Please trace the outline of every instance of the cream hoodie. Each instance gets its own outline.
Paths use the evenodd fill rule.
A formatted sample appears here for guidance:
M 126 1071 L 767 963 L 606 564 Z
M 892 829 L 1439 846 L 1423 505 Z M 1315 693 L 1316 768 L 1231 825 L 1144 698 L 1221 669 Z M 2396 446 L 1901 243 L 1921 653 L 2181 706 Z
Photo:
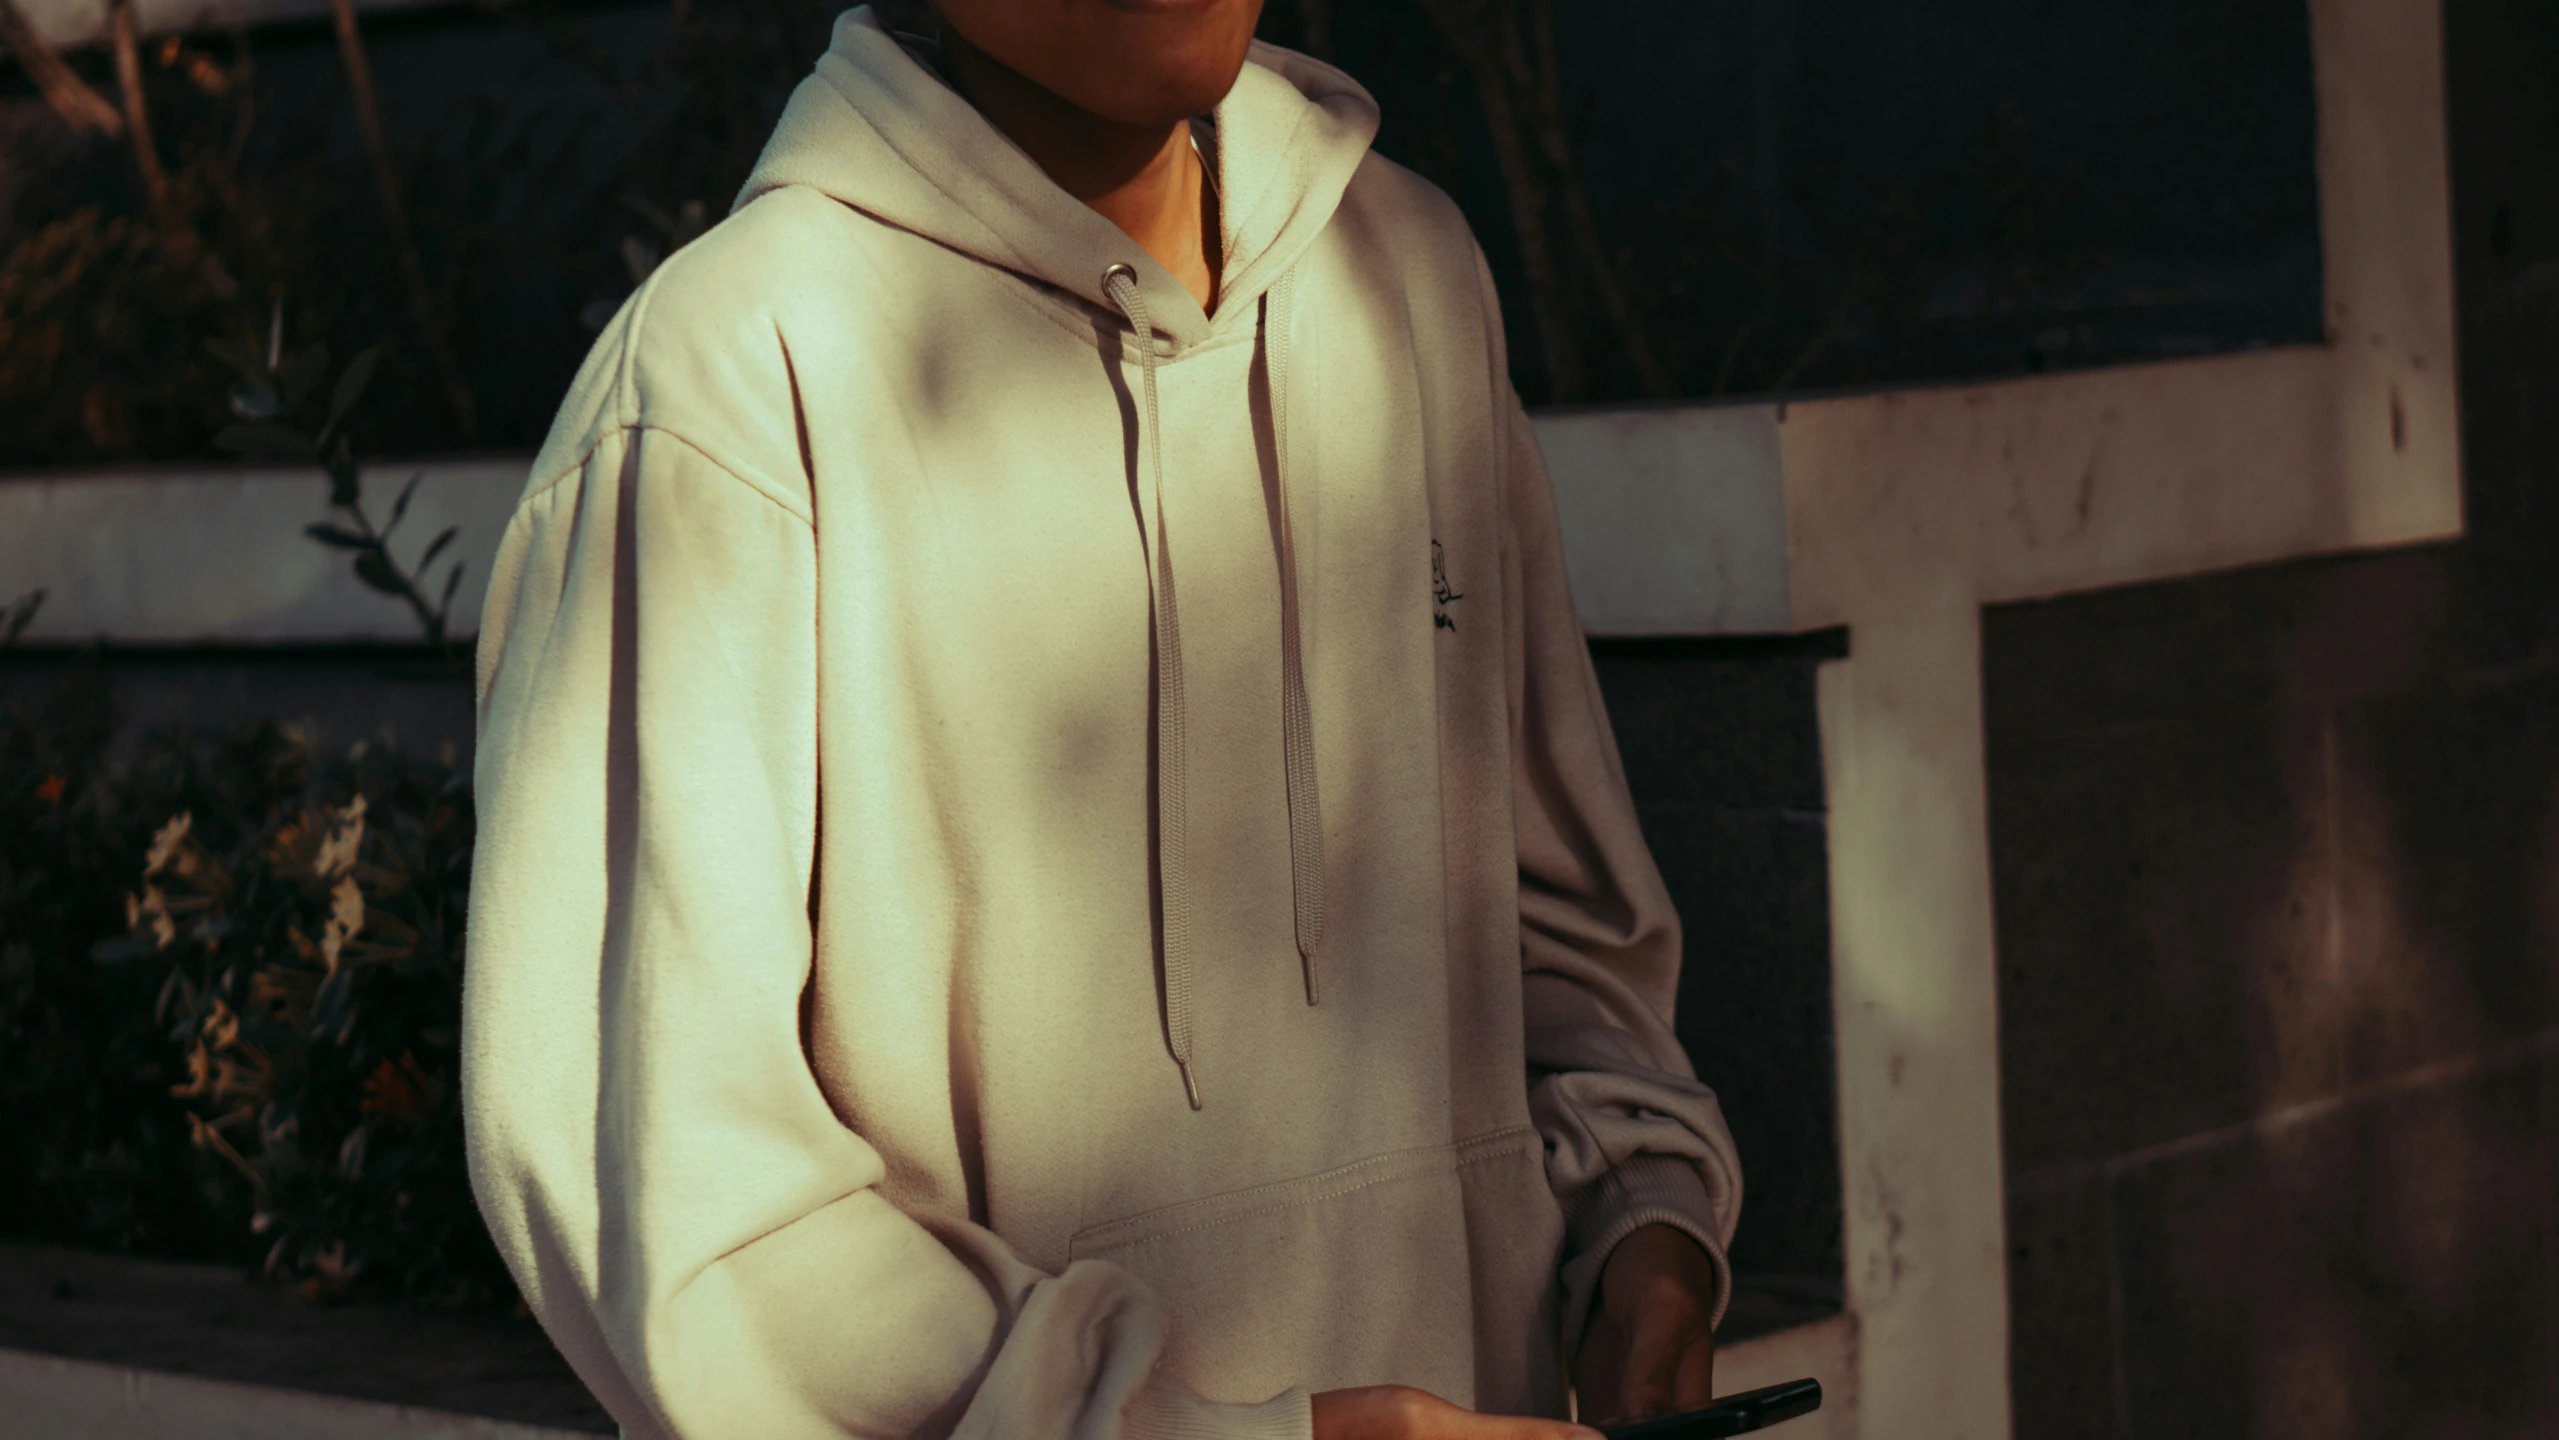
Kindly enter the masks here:
M 1562 1413 L 1569 1354 L 1609 1247 L 1641 1222 L 1678 1225 L 1721 1260 L 1742 1189 L 1727 1129 L 1668 1028 L 1679 930 L 1638 830 L 1569 596 L 1539 453 L 1510 386 L 1490 284 L 1464 222 L 1441 193 L 1369 152 L 1374 103 L 1334 69 L 1261 45 L 1213 118 L 1227 259 L 1215 318 L 1117 228 L 1073 200 L 858 9 L 793 99 L 732 216 L 664 264 L 609 328 L 573 386 L 501 547 L 480 642 L 479 845 L 470 922 L 464 1084 L 476 1192 L 536 1315 L 631 1437 L 1304 1437 L 1310 1391 L 1393 1380 L 1489 1411 Z

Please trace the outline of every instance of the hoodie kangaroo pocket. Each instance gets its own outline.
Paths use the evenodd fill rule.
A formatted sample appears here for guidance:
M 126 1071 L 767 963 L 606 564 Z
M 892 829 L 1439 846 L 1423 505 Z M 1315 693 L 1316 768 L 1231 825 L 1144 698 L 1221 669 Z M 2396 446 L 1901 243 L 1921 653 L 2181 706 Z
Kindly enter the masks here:
M 1213 1400 L 1252 1402 L 1297 1384 L 1312 1390 L 1391 1381 L 1417 1385 L 1463 1404 L 1476 1398 L 1481 1356 L 1517 1348 L 1500 1338 L 1540 1334 L 1562 1225 L 1543 1183 L 1542 1149 L 1535 1131 L 1522 1126 L 1450 1145 L 1391 1152 L 1304 1177 L 1159 1208 L 1086 1229 L 1069 1243 L 1072 1259 L 1098 1259 L 1129 1271 L 1156 1292 L 1171 1320 L 1166 1361 L 1174 1374 Z M 1478 1315 L 1479 1302 L 1487 1300 L 1520 1315 Z

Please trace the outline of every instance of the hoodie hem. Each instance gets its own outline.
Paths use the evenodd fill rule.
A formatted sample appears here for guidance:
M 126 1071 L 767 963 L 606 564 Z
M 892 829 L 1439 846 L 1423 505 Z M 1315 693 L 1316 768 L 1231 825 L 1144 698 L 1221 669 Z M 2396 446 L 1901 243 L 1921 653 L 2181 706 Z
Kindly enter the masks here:
M 1202 1399 L 1178 1383 L 1160 1379 L 1138 1394 L 1127 1411 L 1124 1432 L 1129 1440 L 1308 1440 L 1312 1433 L 1310 1392 L 1295 1386 L 1266 1401 L 1244 1404 L 1223 1404 Z

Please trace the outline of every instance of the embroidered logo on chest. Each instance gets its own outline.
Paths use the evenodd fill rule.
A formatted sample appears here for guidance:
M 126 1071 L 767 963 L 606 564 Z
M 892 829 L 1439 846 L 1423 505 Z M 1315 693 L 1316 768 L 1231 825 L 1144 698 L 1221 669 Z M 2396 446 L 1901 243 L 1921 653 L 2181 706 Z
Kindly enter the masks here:
M 1443 547 L 1435 538 L 1431 543 L 1432 593 L 1434 604 L 1434 628 L 1454 631 L 1457 627 L 1447 607 L 1464 599 L 1464 595 L 1453 588 L 1448 578 Z

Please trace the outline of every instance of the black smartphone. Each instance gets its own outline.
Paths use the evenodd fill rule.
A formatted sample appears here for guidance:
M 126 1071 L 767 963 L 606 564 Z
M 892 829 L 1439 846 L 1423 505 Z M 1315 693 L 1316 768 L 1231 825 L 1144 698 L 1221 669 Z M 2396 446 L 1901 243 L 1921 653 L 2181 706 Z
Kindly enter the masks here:
M 1751 1432 L 1816 1411 L 1823 1400 L 1819 1381 L 1807 1378 L 1728 1396 L 1703 1409 L 1604 1431 L 1610 1440 L 1710 1440 Z

